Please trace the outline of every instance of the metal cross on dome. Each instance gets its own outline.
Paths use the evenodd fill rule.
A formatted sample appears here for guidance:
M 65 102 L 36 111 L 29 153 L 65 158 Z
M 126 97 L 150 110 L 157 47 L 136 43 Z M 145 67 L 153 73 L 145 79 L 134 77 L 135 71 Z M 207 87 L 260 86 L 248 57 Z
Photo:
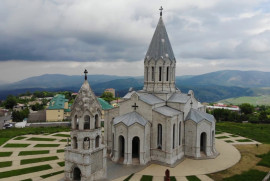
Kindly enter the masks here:
M 135 112 L 137 107 L 138 109 L 138 104 L 137 106 L 135 102 L 134 105 L 131 106 L 134 108 Z
M 162 9 L 163 11 L 162 5 L 159 10 L 160 10 L 160 16 L 162 16 Z
M 84 73 L 85 75 L 85 80 L 87 80 L 87 75 L 88 71 L 85 69 Z

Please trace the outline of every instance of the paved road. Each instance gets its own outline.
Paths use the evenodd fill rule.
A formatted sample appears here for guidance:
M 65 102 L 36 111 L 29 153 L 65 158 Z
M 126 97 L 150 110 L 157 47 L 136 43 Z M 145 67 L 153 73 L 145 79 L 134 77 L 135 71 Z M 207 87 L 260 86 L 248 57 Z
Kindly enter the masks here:
M 9 116 L 4 116 L 0 117 L 0 131 L 3 127 L 5 119 L 6 120 L 8 121 L 11 120 L 11 115 L 7 115 Z

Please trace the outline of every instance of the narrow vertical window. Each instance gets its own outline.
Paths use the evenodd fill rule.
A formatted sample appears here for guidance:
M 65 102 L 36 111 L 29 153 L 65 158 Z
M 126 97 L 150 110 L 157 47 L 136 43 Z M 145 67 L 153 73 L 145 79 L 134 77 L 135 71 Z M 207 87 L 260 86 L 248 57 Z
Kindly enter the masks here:
M 173 150 L 175 147 L 175 123 L 173 126 Z
M 146 81 L 150 81 L 148 79 L 148 67 L 146 67 Z
M 157 143 L 158 149 L 162 149 L 162 125 L 160 124 L 158 124 L 158 132 Z
M 152 67 L 152 81 L 156 80 L 154 78 L 155 73 L 154 72 L 154 67 Z
M 181 121 L 179 124 L 179 145 L 181 145 Z
M 161 81 L 162 77 L 162 67 L 159 67 L 159 81 Z
M 166 76 L 166 81 L 169 81 L 169 67 L 167 67 Z

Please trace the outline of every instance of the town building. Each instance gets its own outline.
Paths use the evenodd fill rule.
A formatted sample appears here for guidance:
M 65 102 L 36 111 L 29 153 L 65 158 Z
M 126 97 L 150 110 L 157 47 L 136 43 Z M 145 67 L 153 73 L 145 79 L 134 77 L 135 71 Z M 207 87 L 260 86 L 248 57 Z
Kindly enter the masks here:
M 68 103 L 68 99 L 65 99 L 65 96 L 61 94 L 56 94 L 51 100 L 47 109 L 46 110 L 46 121 L 50 122 L 51 121 L 62 121 L 69 118 L 70 114 L 70 108 L 71 104 Z
M 205 113 L 205 107 L 197 101 L 192 90 L 187 93 L 182 93 L 175 85 L 175 73 L 176 61 L 163 20 L 161 11 L 159 21 L 144 60 L 144 85 L 143 90 L 137 91 L 130 91 L 124 97 L 125 100 L 119 103 L 119 107 L 111 109 L 105 112 L 105 124 L 104 139 L 109 154 L 113 162 L 119 162 L 125 164 L 146 164 L 152 161 L 167 165 L 174 165 L 186 157 L 198 159 L 214 158 L 218 154 L 215 148 L 215 119 L 212 115 Z

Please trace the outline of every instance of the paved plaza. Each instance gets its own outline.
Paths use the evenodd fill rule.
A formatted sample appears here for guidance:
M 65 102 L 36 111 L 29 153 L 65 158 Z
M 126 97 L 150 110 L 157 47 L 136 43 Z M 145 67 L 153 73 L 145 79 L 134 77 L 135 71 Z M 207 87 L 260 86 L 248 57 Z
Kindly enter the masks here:
M 207 174 L 212 173 L 227 169 L 234 165 L 240 160 L 241 156 L 238 150 L 232 144 L 261 144 L 253 140 L 248 139 L 251 142 L 243 142 L 235 141 L 246 139 L 245 138 L 227 133 L 216 134 L 216 148 L 220 155 L 214 159 L 200 160 L 196 160 L 187 158 L 175 167 L 173 168 L 168 167 L 155 164 L 151 164 L 147 166 L 127 166 L 119 164 L 115 164 L 108 160 L 108 177 L 111 180 L 118 181 L 123 180 L 131 174 L 135 173 L 130 180 L 132 181 L 139 180 L 144 175 L 152 175 L 154 181 L 162 181 L 166 169 L 170 169 L 171 176 L 175 176 L 178 181 L 187 180 L 185 176 L 196 175 L 200 180 L 207 181 L 213 180 L 206 175 Z M 30 178 L 34 181 L 43 180 L 61 180 L 64 176 L 63 172 L 45 179 L 40 176 L 64 170 L 64 167 L 57 164 L 64 161 L 64 152 L 57 152 L 57 150 L 62 150 L 67 143 L 65 141 L 66 137 L 55 136 L 56 133 L 50 135 L 24 135 L 25 138 L 18 140 L 12 139 L 0 147 L 0 152 L 12 152 L 12 155 L 8 157 L 1 157 L 1 162 L 8 161 L 12 161 L 12 166 L 1 168 L 1 172 L 35 166 L 48 164 L 53 168 L 44 171 L 36 172 L 17 176 L 9 177 L 8 180 L 12 181 L 16 181 Z M 58 160 L 47 161 L 23 165 L 19 164 L 22 159 L 39 158 L 49 156 L 57 156 Z M 35 151 L 38 150 L 49 150 L 48 154 L 22 156 L 18 156 L 21 151 Z M 10 143 L 31 144 L 24 148 L 6 148 L 5 145 Z M 50 141 L 32 141 L 27 139 L 35 137 L 42 138 L 51 138 L 56 140 Z M 38 144 L 59 144 L 59 147 L 34 147 Z M 58 134 L 70 134 L 67 132 L 57 133 Z M 232 140 L 233 142 L 227 143 L 228 140 Z M 6 178 L 2 178 L 0 181 L 8 179 Z

